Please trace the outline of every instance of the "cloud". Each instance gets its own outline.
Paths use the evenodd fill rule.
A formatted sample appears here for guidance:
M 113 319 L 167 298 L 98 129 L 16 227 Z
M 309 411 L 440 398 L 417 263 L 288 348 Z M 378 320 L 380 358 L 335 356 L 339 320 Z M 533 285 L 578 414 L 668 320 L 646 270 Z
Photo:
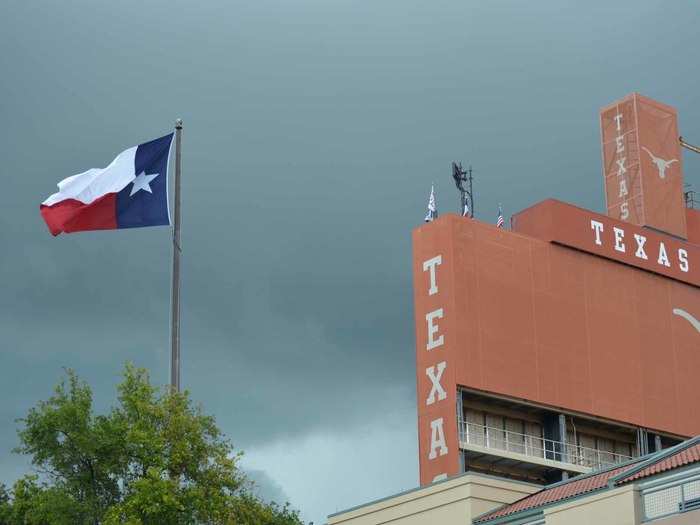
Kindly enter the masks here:
M 326 522 L 326 515 L 412 488 L 418 484 L 415 408 L 409 403 L 397 403 L 395 399 L 378 400 L 381 415 L 372 414 L 359 424 L 317 430 L 294 439 L 278 440 L 258 447 L 252 446 L 244 456 L 243 464 L 246 468 L 261 469 L 283 486 L 293 506 L 302 510 L 302 518 L 318 525 Z
M 253 493 L 265 501 L 270 502 L 275 502 L 280 505 L 283 505 L 289 500 L 281 485 L 278 483 L 263 470 L 255 469 L 250 470 L 245 470 L 248 479 L 254 483 L 253 489 Z
M 629 8 L 608 3 L 564 9 L 556 2 L 502 5 L 454 0 L 445 3 L 277 1 L 171 5 L 161 0 L 145 4 L 127 0 L 84 8 L 76 4 L 0 3 L 0 48 L 0 69 L 9 81 L 0 83 L 3 121 L 3 204 L 0 208 L 0 351 L 0 412 L 6 424 L 0 432 L 0 446 L 5 452 L 17 442 L 12 421 L 49 393 L 67 365 L 94 386 L 97 407 L 109 407 L 125 360 L 150 369 L 154 381 L 165 384 L 169 377 L 170 231 L 166 228 L 76 234 L 50 238 L 37 207 L 63 177 L 106 164 L 122 149 L 169 132 L 176 117 L 183 117 L 182 382 L 229 437 L 303 509 L 313 517 L 414 485 L 415 473 L 415 359 L 410 230 L 422 221 L 431 182 L 435 182 L 440 213 L 458 210 L 458 196 L 449 173 L 452 159 L 474 166 L 477 219 L 494 222 L 499 201 L 507 215 L 546 197 L 558 197 L 589 208 L 603 209 L 597 108 L 636 89 L 678 107 L 685 137 L 700 137 L 700 121 L 683 117 L 700 105 L 695 72 L 678 67 L 677 50 L 697 37 L 697 27 L 685 4 L 634 6 L 636 33 L 619 38 L 620 18 Z M 675 30 L 650 47 L 645 35 L 652 34 L 659 15 Z M 26 459 L 6 454 L 2 464 L 5 474 L 24 469 Z M 683 162 L 690 183 L 694 178 L 693 157 Z M 605 60 L 612 50 L 627 61 Z

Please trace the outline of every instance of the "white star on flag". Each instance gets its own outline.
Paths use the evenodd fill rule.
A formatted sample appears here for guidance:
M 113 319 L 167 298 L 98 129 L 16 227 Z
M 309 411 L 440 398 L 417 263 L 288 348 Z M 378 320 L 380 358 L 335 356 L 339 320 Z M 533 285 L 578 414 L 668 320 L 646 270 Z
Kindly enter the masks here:
M 150 182 L 154 179 L 159 175 L 158 173 L 150 175 L 146 175 L 143 170 L 134 180 L 132 189 L 130 193 L 130 197 L 139 191 L 144 190 L 150 193 L 152 193 L 150 186 Z

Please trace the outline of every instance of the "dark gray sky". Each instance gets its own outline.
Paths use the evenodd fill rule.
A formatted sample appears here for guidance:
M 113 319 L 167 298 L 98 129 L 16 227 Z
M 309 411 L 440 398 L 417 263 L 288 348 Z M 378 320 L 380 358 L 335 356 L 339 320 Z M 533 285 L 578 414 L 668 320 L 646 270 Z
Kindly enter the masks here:
M 430 184 L 435 181 L 439 211 L 456 211 L 457 196 L 450 178 L 450 160 L 474 164 L 478 218 L 494 222 L 499 200 L 508 215 L 545 197 L 556 197 L 600 211 L 603 205 L 597 108 L 635 90 L 677 107 L 682 134 L 700 143 L 699 7 L 695 1 L 566 1 L 258 0 L 247 2 L 22 2 L 0 1 L 0 98 L 2 174 L 0 217 L 0 349 L 0 473 L 9 483 L 27 468 L 26 460 L 8 452 L 17 442 L 13 420 L 49 393 L 65 367 L 73 367 L 94 386 L 99 407 L 112 402 L 117 375 L 127 359 L 150 369 L 155 382 L 168 381 L 169 235 L 164 228 L 49 236 L 37 208 L 64 177 L 109 163 L 120 150 L 169 132 L 176 117 L 184 118 L 183 189 L 183 382 L 247 456 L 245 462 L 267 495 L 287 499 L 319 524 L 328 513 L 417 485 L 415 390 L 410 232 L 423 218 Z M 700 189 L 700 161 L 685 155 L 686 180 Z

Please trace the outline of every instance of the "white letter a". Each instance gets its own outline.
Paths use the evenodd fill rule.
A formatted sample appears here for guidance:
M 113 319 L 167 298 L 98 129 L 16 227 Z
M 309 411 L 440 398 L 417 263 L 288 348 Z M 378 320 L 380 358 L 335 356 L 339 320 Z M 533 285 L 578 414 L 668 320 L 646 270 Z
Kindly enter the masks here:
M 428 458 L 432 460 L 439 456 L 447 455 L 448 451 L 448 448 L 446 444 L 443 426 L 443 418 L 439 418 L 430 422 L 431 430 L 431 444 L 430 451 Z

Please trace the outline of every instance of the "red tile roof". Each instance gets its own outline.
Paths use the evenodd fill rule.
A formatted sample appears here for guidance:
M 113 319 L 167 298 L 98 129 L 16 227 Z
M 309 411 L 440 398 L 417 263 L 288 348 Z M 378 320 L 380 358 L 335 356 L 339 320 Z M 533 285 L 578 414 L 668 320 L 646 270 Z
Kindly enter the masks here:
M 481 516 L 472 522 L 476 524 L 511 515 L 516 513 L 533 509 L 606 488 L 611 484 L 618 485 L 644 478 L 693 463 L 700 462 L 700 435 L 673 447 L 615 468 L 578 476 L 567 481 L 547 486 L 540 491 L 515 502 Z
M 697 462 L 700 462 L 700 443 L 696 443 L 695 445 L 682 449 L 677 452 L 665 457 L 661 458 L 638 471 L 631 474 L 630 476 L 619 479 L 617 483 L 620 484 L 644 478 L 676 468 Z
M 638 462 L 604 471 L 575 477 L 570 480 L 547 487 L 540 491 L 485 515 L 479 517 L 474 523 L 479 523 L 523 511 L 532 509 L 583 494 L 595 491 L 606 487 L 610 479 L 636 466 Z

